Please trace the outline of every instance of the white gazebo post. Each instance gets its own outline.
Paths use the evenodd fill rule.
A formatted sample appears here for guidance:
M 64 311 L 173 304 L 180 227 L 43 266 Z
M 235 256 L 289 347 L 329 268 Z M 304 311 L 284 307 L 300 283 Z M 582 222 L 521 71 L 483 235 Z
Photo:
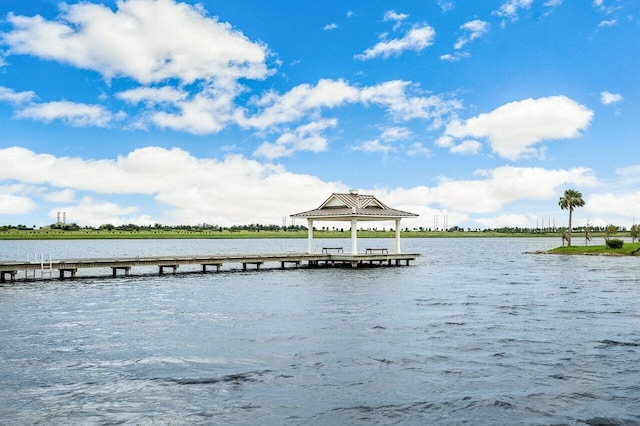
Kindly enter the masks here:
M 308 226 L 308 253 L 311 254 L 313 253 L 313 219 L 308 218 L 307 220 Z
M 395 222 L 395 252 L 398 254 L 402 253 L 401 252 L 400 237 L 400 220 L 402 219 L 396 219 Z
M 357 243 L 357 218 L 356 220 L 355 218 L 351 220 L 351 242 L 352 248 L 351 253 L 352 255 L 356 255 L 358 254 Z

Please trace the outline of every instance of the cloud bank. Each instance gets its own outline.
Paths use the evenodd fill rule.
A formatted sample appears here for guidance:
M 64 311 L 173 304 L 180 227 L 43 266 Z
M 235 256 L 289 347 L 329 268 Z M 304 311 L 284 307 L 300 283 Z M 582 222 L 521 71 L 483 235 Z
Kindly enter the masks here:
M 57 205 L 50 212 L 50 218 L 62 209 L 79 224 L 96 226 L 106 223 L 156 223 L 176 224 L 213 223 L 227 225 L 246 223 L 280 223 L 282 216 L 315 207 L 331 193 L 348 191 L 347 186 L 340 182 L 325 182 L 313 176 L 290 172 L 280 165 L 264 164 L 236 155 L 220 160 L 198 158 L 179 148 L 168 149 L 153 147 L 137 149 L 114 160 L 87 160 L 75 157 L 58 157 L 47 154 L 38 154 L 25 148 L 13 147 L 0 150 L 0 154 L 7 164 L 0 171 L 0 180 L 12 181 L 33 188 L 29 191 L 0 186 L 3 210 L 25 213 L 47 198 Z M 420 186 L 408 189 L 360 189 L 378 195 L 387 203 L 395 207 L 415 212 L 430 212 L 445 209 L 453 215 L 487 214 L 499 212 L 510 204 L 522 200 L 554 199 L 565 185 L 584 187 L 597 185 L 590 169 L 578 168 L 556 170 L 504 166 L 488 170 L 478 170 L 476 179 L 452 180 L 443 178 L 435 187 Z M 150 215 L 143 207 L 122 205 L 115 200 L 124 195 L 137 195 L 159 205 L 165 213 L 161 217 Z M 393 129 L 386 137 L 403 137 L 403 129 Z M 417 225 L 430 219 L 424 217 L 407 223 Z M 75 202 L 69 200 L 77 195 Z
M 580 131 L 587 128 L 593 116 L 593 112 L 586 107 L 564 96 L 555 96 L 546 98 L 530 99 L 508 103 L 491 112 L 479 115 L 466 120 L 454 120 L 447 127 L 443 136 L 437 143 L 441 146 L 454 146 L 454 141 L 469 137 L 486 139 L 491 147 L 492 151 L 500 156 L 510 160 L 516 160 L 524 156 L 539 156 L 541 152 L 534 147 L 541 142 L 579 137 Z

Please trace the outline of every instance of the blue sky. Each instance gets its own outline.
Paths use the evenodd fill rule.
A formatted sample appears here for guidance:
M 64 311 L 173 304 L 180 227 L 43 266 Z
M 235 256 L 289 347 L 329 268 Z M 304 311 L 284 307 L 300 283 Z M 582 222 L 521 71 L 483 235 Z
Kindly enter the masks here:
M 567 214 L 559 209 L 558 200 L 566 188 L 581 190 L 587 204 L 576 212 L 574 223 L 631 225 L 640 221 L 640 81 L 640 4 L 621 0 L 570 1 L 548 0 L 457 1 L 453 0 L 320 2 L 221 0 L 211 1 L 139 0 L 103 1 L 2 0 L 0 10 L 0 224 L 43 225 L 54 223 L 58 212 L 66 212 L 67 220 L 81 225 L 122 224 L 282 224 L 282 217 L 319 206 L 331 193 L 354 189 L 375 195 L 391 206 L 420 214 L 409 226 L 438 227 L 455 225 L 470 228 L 564 224 Z

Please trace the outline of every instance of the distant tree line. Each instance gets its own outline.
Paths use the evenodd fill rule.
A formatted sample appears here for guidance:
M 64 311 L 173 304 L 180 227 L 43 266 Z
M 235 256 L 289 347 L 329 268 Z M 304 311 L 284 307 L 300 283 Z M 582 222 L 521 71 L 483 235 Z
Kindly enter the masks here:
M 254 232 L 269 231 L 307 231 L 307 227 L 300 225 L 289 225 L 285 227 L 273 224 L 269 225 L 258 224 L 236 225 L 225 227 L 213 224 L 183 225 L 164 225 L 157 223 L 153 225 L 147 225 L 125 224 L 121 225 L 105 224 L 96 227 L 86 226 L 82 227 L 75 223 L 60 224 L 56 223 L 42 228 L 66 231 L 77 231 L 81 230 L 94 231 L 124 231 L 128 232 L 171 231 L 206 232 L 217 231 L 237 232 L 244 231 Z M 542 228 L 532 227 L 465 228 L 456 226 L 445 229 L 435 229 L 422 227 L 402 228 L 403 232 L 465 232 L 511 234 L 533 234 L 560 233 L 564 231 L 566 227 L 548 227 Z M 588 231 L 592 233 L 604 233 L 611 232 L 612 228 L 621 233 L 629 232 L 631 236 L 640 239 L 640 225 L 634 225 L 629 229 L 624 226 L 607 225 L 609 226 L 578 226 L 573 228 L 573 232 L 584 233 Z M 0 226 L 0 231 L 18 230 L 23 231 L 29 231 L 39 229 L 34 225 L 30 227 L 21 224 L 17 225 L 8 225 Z M 351 229 L 323 227 L 319 228 L 313 227 L 315 231 L 347 232 Z M 393 228 L 368 228 L 367 231 L 378 232 L 393 231 Z
M 146 225 L 126 224 L 120 225 L 104 224 L 97 227 L 87 226 L 82 227 L 75 223 L 56 223 L 40 228 L 47 229 L 69 231 L 89 230 L 98 231 L 126 231 L 130 232 L 151 231 L 189 231 L 193 232 L 214 231 L 222 232 L 223 231 L 235 232 L 246 231 L 258 232 L 263 231 L 292 231 L 307 230 L 305 226 L 293 225 L 284 227 L 276 225 L 250 224 L 246 225 L 237 225 L 226 227 L 211 224 L 187 225 L 164 225 L 157 223 L 153 225 Z M 0 231 L 18 230 L 25 231 L 36 230 L 38 226 L 29 227 L 21 224 L 19 225 L 6 225 L 0 226 Z
M 132 224 L 120 225 L 104 224 L 97 228 L 86 227 L 86 229 L 113 231 L 127 231 L 131 232 L 150 231 L 177 231 L 200 232 L 208 231 L 221 232 L 225 231 L 232 232 L 249 231 L 253 232 L 268 231 L 298 231 L 307 228 L 299 226 L 287 226 L 286 228 L 276 225 L 250 224 L 246 225 L 237 225 L 226 227 L 213 224 L 185 225 L 164 225 L 157 223 L 153 225 L 138 225 Z

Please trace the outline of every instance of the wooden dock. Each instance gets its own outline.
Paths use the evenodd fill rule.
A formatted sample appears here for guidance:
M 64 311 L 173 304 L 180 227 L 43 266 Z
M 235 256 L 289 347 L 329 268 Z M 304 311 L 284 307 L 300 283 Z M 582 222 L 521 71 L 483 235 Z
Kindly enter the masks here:
M 408 266 L 410 261 L 414 260 L 420 255 L 416 254 L 388 254 L 385 250 L 375 254 L 368 250 L 366 254 L 353 255 L 341 253 L 328 253 L 326 249 L 322 254 L 257 254 L 211 255 L 162 256 L 127 257 L 115 258 L 87 258 L 32 261 L 0 261 L 0 284 L 8 280 L 14 282 L 22 272 L 25 279 L 30 279 L 29 274 L 36 280 L 36 273 L 40 273 L 40 279 L 53 278 L 55 269 L 60 280 L 64 280 L 67 276 L 74 278 L 79 269 L 111 268 L 113 278 L 121 271 L 125 276 L 129 276 L 132 268 L 137 267 L 158 267 L 158 274 L 163 274 L 168 270 L 175 275 L 181 265 L 200 265 L 203 272 L 207 272 L 208 268 L 214 268 L 219 272 L 224 264 L 234 264 L 241 265 L 243 270 L 247 270 L 250 265 L 259 271 L 265 263 L 279 264 L 282 270 L 288 265 L 292 265 L 297 268 L 305 265 L 310 268 L 321 267 L 348 267 L 355 268 L 365 266 Z

